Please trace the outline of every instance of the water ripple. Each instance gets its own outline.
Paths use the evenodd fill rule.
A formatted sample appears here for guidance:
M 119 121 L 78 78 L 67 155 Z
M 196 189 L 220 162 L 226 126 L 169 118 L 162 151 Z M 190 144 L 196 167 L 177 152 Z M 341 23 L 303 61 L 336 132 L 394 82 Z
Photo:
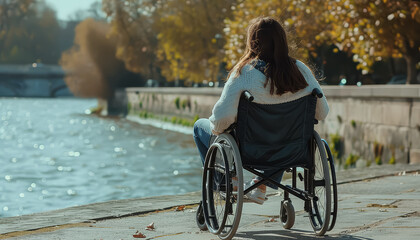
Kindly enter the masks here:
M 0 170 L 0 217 L 21 215 L 102 201 L 173 194 L 199 190 L 201 179 L 201 164 L 192 138 L 188 129 L 178 130 L 182 133 L 172 131 L 172 127 L 155 125 L 166 129 L 140 124 L 118 118 L 102 118 L 85 114 L 85 110 L 96 105 L 96 100 L 74 99 L 14 99 L 0 98 L 0 146 L 2 150 L 3 164 Z

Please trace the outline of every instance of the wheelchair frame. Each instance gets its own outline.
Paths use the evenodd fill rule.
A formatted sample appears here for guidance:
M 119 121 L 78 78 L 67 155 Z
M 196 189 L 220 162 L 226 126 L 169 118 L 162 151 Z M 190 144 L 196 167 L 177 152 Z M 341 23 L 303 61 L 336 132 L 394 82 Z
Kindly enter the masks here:
M 311 141 L 310 147 L 312 162 L 306 166 L 292 166 L 286 169 L 280 169 L 266 178 L 257 168 L 242 165 L 240 153 L 235 138 L 229 133 L 224 133 L 218 136 L 208 150 L 204 167 L 202 189 L 202 199 L 196 217 L 198 227 L 202 230 L 208 230 L 223 240 L 233 238 L 238 228 L 242 211 L 243 197 L 248 193 L 262 184 L 271 183 L 284 191 L 284 197 L 280 209 L 280 219 L 284 228 L 289 229 L 293 226 L 295 218 L 294 208 L 290 198 L 290 194 L 304 201 L 304 210 L 309 213 L 310 222 L 317 236 L 321 236 L 333 229 L 337 216 L 338 203 L 337 186 L 333 158 L 327 142 L 319 137 L 318 133 L 314 131 Z M 243 190 L 243 169 L 248 171 L 263 179 Z M 282 171 L 292 172 L 292 186 L 284 185 L 273 180 L 272 177 Z M 317 180 L 317 167 L 320 163 L 323 174 L 322 178 Z M 318 196 L 316 188 L 324 187 L 326 193 L 322 196 Z M 297 178 L 304 183 L 304 189 L 298 189 L 297 184 Z M 252 95 L 245 91 L 245 96 L 249 102 L 253 100 Z M 304 171 L 304 176 L 296 171 L 296 167 L 302 167 Z M 323 97 L 317 88 L 313 93 L 314 96 Z M 236 176 L 237 185 L 236 190 L 231 176 Z M 326 202 L 325 206 L 317 206 L 322 199 Z M 320 160 L 317 166 L 316 155 L 318 151 Z M 324 212 L 320 213 L 320 207 L 325 207 Z M 222 209 L 217 211 L 219 204 Z M 230 221 L 229 216 L 234 216 Z

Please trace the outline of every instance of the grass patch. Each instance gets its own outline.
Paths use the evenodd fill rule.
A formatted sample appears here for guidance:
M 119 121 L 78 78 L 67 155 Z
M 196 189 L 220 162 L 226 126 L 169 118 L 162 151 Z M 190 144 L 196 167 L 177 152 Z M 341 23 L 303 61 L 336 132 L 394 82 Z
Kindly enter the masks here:
M 166 122 L 169 122 L 173 124 L 185 126 L 190 127 L 194 126 L 194 124 L 199 118 L 200 117 L 196 114 L 193 119 L 189 118 L 183 118 L 175 116 L 170 117 L 166 116 L 162 116 L 154 115 L 153 113 L 143 110 L 145 111 L 141 111 L 138 116 L 141 118 L 148 119 L 155 119 Z

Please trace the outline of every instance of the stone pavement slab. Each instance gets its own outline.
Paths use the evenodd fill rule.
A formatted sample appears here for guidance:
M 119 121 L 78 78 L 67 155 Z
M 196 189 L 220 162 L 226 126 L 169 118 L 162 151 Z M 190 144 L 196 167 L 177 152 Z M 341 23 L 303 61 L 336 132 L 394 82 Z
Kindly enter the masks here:
M 195 223 L 195 210 L 200 197 L 197 192 L 192 194 L 110 202 L 90 205 L 56 211 L 11 218 L 3 218 L 0 227 L 3 233 L 0 238 L 25 239 L 134 239 L 132 235 L 138 230 L 146 235 L 148 239 L 219 239 L 215 236 L 207 232 L 199 231 Z M 420 233 L 420 166 L 404 165 L 390 166 L 384 166 L 361 169 L 354 169 L 338 172 L 339 186 L 338 184 L 339 202 L 338 220 L 335 228 L 323 238 L 330 239 L 419 239 Z M 259 239 L 266 240 L 283 238 L 288 239 L 319 239 L 314 234 L 308 218 L 303 210 L 303 202 L 298 199 L 292 199 L 296 212 L 296 221 L 292 230 L 284 230 L 278 220 L 280 203 L 282 196 L 271 191 L 270 197 L 262 206 L 251 203 L 245 203 L 240 225 L 237 235 L 234 239 Z M 156 227 L 155 231 L 148 231 L 144 228 L 153 221 Z M 172 206 L 187 205 L 184 211 L 176 211 Z M 37 225 L 37 220 L 43 220 L 42 224 Z M 277 222 L 269 222 L 273 217 Z M 60 223 L 60 214 L 63 219 Z M 94 215 L 97 210 L 99 215 Z

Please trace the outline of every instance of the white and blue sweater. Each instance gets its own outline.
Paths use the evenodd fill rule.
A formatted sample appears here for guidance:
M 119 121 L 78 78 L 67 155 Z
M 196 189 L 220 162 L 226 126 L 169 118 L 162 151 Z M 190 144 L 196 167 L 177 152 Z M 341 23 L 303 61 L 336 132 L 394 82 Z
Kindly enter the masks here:
M 244 66 L 239 76 L 235 78 L 236 72 L 233 72 L 225 85 L 220 98 L 216 103 L 213 109 L 212 114 L 209 119 L 212 124 L 212 129 L 214 133 L 219 134 L 225 131 L 232 123 L 236 122 L 237 113 L 240 97 L 244 90 L 248 90 L 254 97 L 254 102 L 261 104 L 275 104 L 289 102 L 311 94 L 313 89 L 316 88 L 322 90 L 318 82 L 313 75 L 310 69 L 303 63 L 297 60 L 296 64 L 309 85 L 305 88 L 295 93 L 288 92 L 281 95 L 270 94 L 270 88 L 269 83 L 265 88 L 266 76 L 259 70 L 249 64 Z M 325 95 L 317 101 L 315 118 L 319 120 L 324 120 L 329 112 L 328 104 Z

